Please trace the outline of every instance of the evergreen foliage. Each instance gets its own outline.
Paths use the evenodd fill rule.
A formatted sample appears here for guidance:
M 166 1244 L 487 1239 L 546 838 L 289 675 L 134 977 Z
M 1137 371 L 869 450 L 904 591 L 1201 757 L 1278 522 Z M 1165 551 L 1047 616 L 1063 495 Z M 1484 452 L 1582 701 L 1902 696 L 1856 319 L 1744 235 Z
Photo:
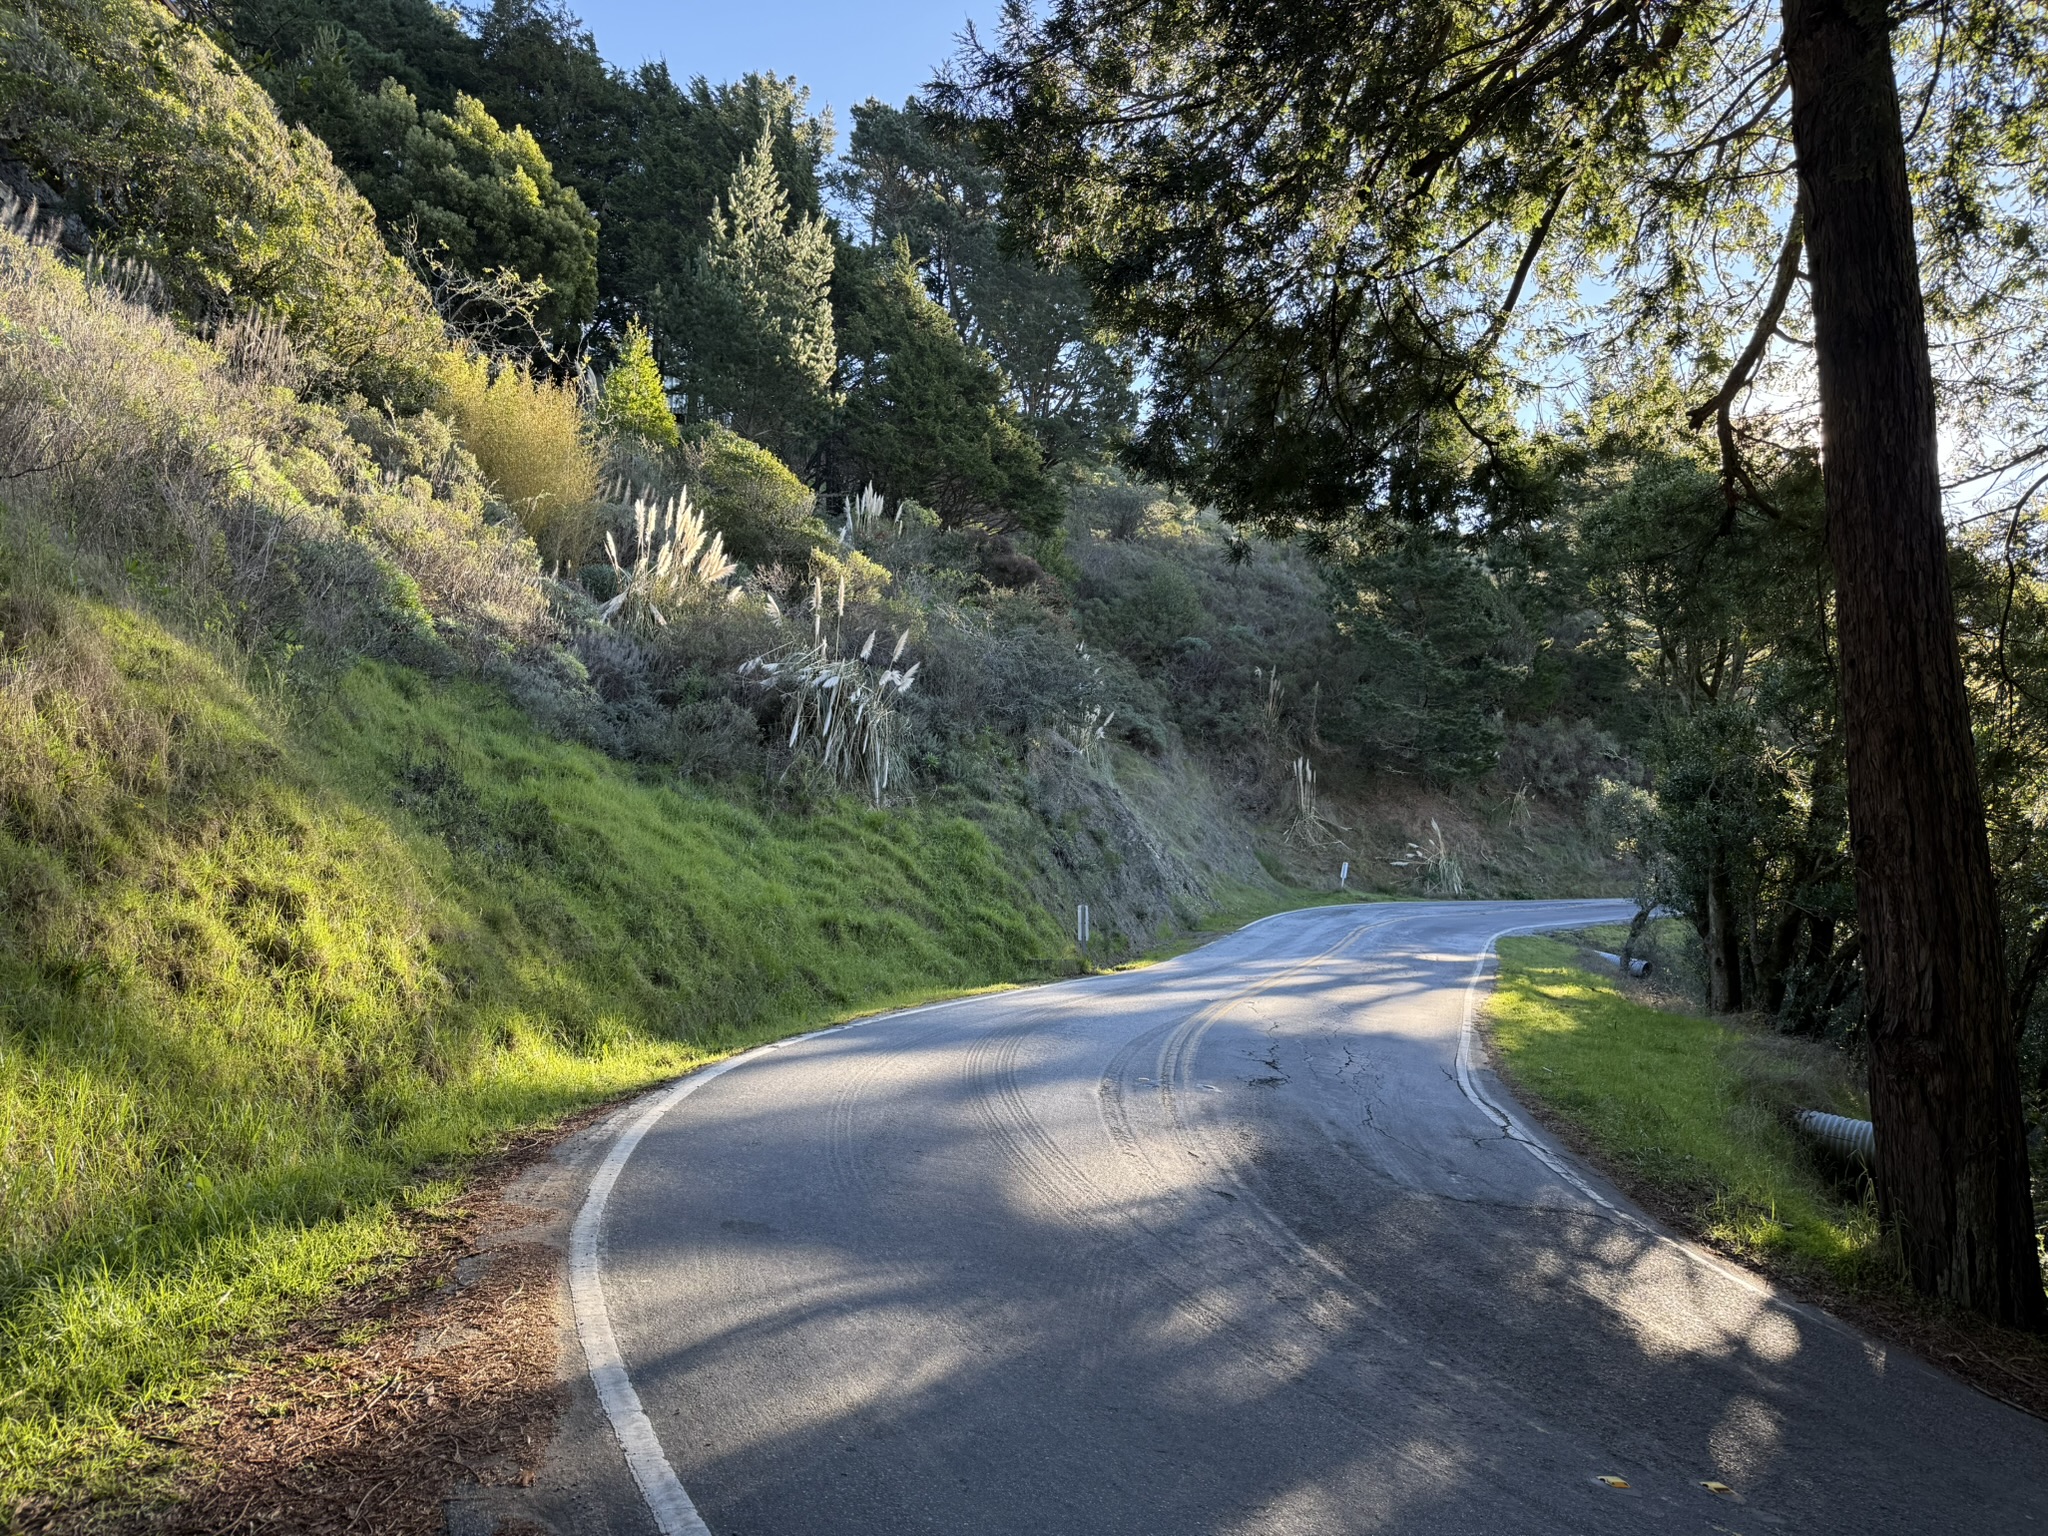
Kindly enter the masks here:
M 842 284 L 845 403 L 831 458 L 836 476 L 849 486 L 872 483 L 889 498 L 914 497 L 949 520 L 1044 533 L 1058 526 L 1062 513 L 1054 487 L 1044 472 L 1042 452 L 1006 395 L 1005 379 L 992 357 L 964 339 L 947 313 L 929 294 L 907 243 L 899 237 L 888 250 L 863 253 Z
M 693 418 L 724 420 L 746 435 L 789 454 L 807 446 L 826 420 L 837 359 L 830 296 L 835 249 L 822 217 L 793 214 L 775 166 L 773 130 L 764 126 L 755 146 L 734 173 L 722 203 L 713 212 L 691 292 L 696 317 L 684 379 L 686 409 Z
M 858 209 L 876 246 L 907 241 L 933 299 L 943 305 L 968 343 L 988 352 L 1003 370 L 1011 400 L 1053 464 L 1114 445 L 1133 423 L 1135 404 L 1129 366 L 1093 315 L 1089 292 L 1073 271 L 1043 266 L 1015 246 L 1003 219 L 1001 175 L 980 154 L 970 133 L 914 98 L 899 109 L 871 99 L 855 108 L 852 140 L 835 184 Z
M 1340 587 L 1339 624 L 1359 654 L 1359 678 L 1349 699 L 1340 703 L 1328 730 L 1332 739 L 1357 747 L 1366 762 L 1381 770 L 1435 777 L 1477 777 L 1497 766 L 1504 738 L 1504 716 L 1526 682 L 1531 646 L 1522 618 L 1483 561 L 1454 542 L 1424 530 L 1406 529 L 1348 550 L 1333 574 Z
M 177 307 L 205 322 L 258 313 L 280 318 L 312 374 L 325 388 L 411 405 L 425 398 L 441 330 L 425 291 L 384 245 L 370 207 L 336 170 L 325 146 L 309 132 L 284 128 L 261 90 L 197 28 L 181 23 L 154 0 L 58 0 L 32 7 L 0 6 L 0 143 L 41 177 L 111 253 L 142 258 L 162 280 Z
M 474 29 L 429 0 L 242 0 L 231 9 L 229 31 L 292 121 L 304 123 L 330 143 L 341 166 L 353 176 L 375 180 L 388 144 L 358 134 L 355 95 L 377 96 L 385 80 L 396 80 L 427 110 L 454 115 L 460 93 L 478 98 L 497 122 L 529 131 L 562 185 L 574 190 L 605 232 L 596 252 L 598 316 L 617 335 L 636 314 L 653 322 L 659 362 L 670 379 L 685 378 L 697 341 L 694 293 L 702 248 L 720 199 L 766 124 L 773 134 L 777 177 L 798 219 L 819 215 L 820 164 L 831 148 L 829 125 L 810 115 L 804 90 L 771 74 L 749 74 L 730 84 L 678 79 L 658 60 L 627 74 L 604 63 L 588 30 L 562 6 L 542 0 L 498 0 L 474 13 Z
M 679 431 L 646 327 L 637 321 L 630 322 L 616 363 L 607 371 L 598 396 L 598 420 L 613 431 L 635 433 L 656 448 L 674 448 L 680 443 Z
M 508 273 L 547 285 L 534 318 L 559 341 L 572 340 L 576 329 L 596 314 L 598 227 L 574 190 L 562 185 L 532 135 L 522 127 L 505 130 L 476 97 L 458 92 L 449 113 L 421 108 L 409 89 L 388 77 L 373 95 L 361 91 L 348 79 L 331 33 L 326 33 L 297 83 L 303 96 L 319 92 L 324 133 L 346 162 L 362 166 L 353 178 L 389 231 L 479 277 Z

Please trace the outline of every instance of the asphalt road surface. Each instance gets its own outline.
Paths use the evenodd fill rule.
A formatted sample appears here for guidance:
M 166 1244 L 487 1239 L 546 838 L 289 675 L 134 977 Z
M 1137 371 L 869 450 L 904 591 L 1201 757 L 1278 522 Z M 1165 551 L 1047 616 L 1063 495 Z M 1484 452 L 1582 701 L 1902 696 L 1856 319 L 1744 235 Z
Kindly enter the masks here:
M 715 1536 L 1174 1536 L 1365 1532 L 2048 1533 L 2048 1427 L 1676 1243 L 1528 1124 L 1479 1056 L 1460 1062 L 1470 983 L 1496 932 L 1625 916 L 1617 903 L 1457 903 L 1333 908 L 1283 915 L 1160 967 L 887 1017 L 758 1054 L 667 1104 L 620 1167 L 587 1244 L 624 1375 L 654 1435 L 640 1449 L 664 1459 Z

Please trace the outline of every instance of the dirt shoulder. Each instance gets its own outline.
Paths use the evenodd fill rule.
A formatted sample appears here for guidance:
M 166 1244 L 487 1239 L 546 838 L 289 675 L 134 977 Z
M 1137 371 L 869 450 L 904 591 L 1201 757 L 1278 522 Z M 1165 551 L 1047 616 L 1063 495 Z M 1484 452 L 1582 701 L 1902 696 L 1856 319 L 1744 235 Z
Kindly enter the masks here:
M 643 1517 L 625 1468 L 591 1469 L 588 1459 L 607 1450 L 570 1321 L 566 1282 L 568 1233 L 595 1158 L 611 1138 L 614 1120 L 638 1099 L 585 1111 L 557 1127 L 527 1136 L 466 1171 L 463 1196 L 452 1209 L 408 1219 L 415 1255 L 376 1281 L 342 1294 L 279 1337 L 247 1350 L 222 1386 L 197 1405 L 142 1427 L 178 1458 L 171 1497 L 147 1508 L 23 1511 L 17 1524 L 33 1531 L 178 1536 L 219 1533 L 374 1531 L 394 1536 L 532 1536 L 553 1531 L 638 1531 Z M 551 1477 L 550 1454 L 560 1459 L 564 1427 L 577 1429 L 580 1477 Z M 616 1509 L 592 1505 L 592 1484 L 621 1491 Z

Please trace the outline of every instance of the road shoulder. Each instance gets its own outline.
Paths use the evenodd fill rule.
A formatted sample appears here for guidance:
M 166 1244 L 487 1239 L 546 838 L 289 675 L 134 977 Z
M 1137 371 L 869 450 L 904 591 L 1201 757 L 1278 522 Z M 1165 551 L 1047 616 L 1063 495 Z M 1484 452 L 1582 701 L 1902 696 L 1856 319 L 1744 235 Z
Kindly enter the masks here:
M 459 1199 L 406 1219 L 413 1254 L 371 1283 L 349 1289 L 247 1358 L 202 1404 L 144 1426 L 151 1440 L 178 1458 L 169 1498 L 144 1511 L 73 1509 L 21 1520 L 23 1529 L 94 1533 L 377 1532 L 384 1536 L 490 1536 L 649 1536 L 651 1528 L 590 1387 L 570 1318 L 565 1274 L 570 1227 L 590 1175 L 620 1120 L 646 1100 L 642 1093 L 533 1133 L 467 1169 Z
M 1600 1104 L 1588 1102 L 1584 1092 L 1552 1091 L 1539 1053 L 1504 1048 L 1499 1013 L 1503 995 L 1496 987 L 1474 1017 L 1488 1067 L 1518 1107 L 1589 1168 L 1675 1234 L 1764 1281 L 1784 1295 L 1819 1308 L 1885 1342 L 1896 1344 L 1989 1397 L 2048 1420 L 2048 1342 L 1930 1307 L 1879 1276 L 1848 1282 L 1795 1255 L 1780 1257 L 1751 1244 L 1732 1242 L 1711 1215 L 1729 1205 L 1729 1191 L 1706 1181 L 1645 1173 L 1632 1147 L 1617 1139 Z M 1611 1056 L 1614 1076 L 1603 1092 L 1614 1104 L 1631 1104 L 1638 1113 L 1657 1096 L 1630 1077 L 1649 1057 L 1618 1049 Z M 1624 989 L 1613 979 L 1574 965 L 1589 999 L 1582 1004 L 1569 997 L 1554 1000 L 1562 1010 L 1612 1008 Z M 1659 1012 L 1676 1019 L 1664 998 L 1631 986 L 1625 1001 L 1649 1028 Z M 1518 979 L 1509 960 L 1508 983 Z M 1616 1027 L 1612 1011 L 1603 1023 Z

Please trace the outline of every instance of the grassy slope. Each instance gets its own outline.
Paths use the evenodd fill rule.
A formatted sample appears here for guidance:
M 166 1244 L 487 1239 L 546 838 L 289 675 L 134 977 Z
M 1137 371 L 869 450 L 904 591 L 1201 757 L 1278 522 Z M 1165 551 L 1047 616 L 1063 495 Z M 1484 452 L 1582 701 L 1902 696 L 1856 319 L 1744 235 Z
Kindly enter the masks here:
M 723 1051 L 850 1012 L 1048 972 L 1068 962 L 1063 940 L 970 822 L 938 814 L 841 808 L 791 819 L 640 781 L 618 763 L 540 736 L 487 691 L 364 663 L 294 713 L 147 618 L 21 581 L 0 584 L 0 1473 L 0 1505 L 127 1484 L 159 1453 L 122 1426 L 123 1415 L 192 1395 L 216 1366 L 223 1337 L 261 1331 L 334 1283 L 391 1258 L 398 1204 L 436 1197 L 432 1174 L 507 1132 L 680 1071 Z
M 1614 980 L 1577 967 L 1575 947 L 1550 938 L 1502 940 L 1500 979 L 1487 1014 L 1499 1063 L 1519 1093 L 1579 1131 L 1600 1160 L 1689 1229 L 1754 1262 L 1855 1289 L 1881 1284 L 1886 1269 L 1874 1215 L 1820 1173 L 1788 1124 L 1790 1111 L 1804 1106 L 1865 1115 L 1835 1056 L 1824 1047 L 1765 1035 L 1735 1023 L 1656 1008 L 1625 995 Z

